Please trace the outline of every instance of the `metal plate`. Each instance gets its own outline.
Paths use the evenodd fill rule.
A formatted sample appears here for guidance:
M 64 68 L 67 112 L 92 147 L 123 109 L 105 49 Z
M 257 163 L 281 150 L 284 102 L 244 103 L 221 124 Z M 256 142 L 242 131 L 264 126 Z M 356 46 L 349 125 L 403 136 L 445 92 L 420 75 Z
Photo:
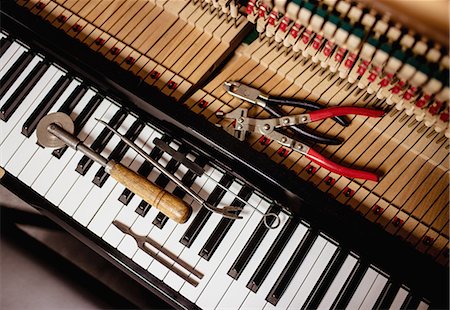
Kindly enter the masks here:
M 67 114 L 60 112 L 54 112 L 56 113 L 49 114 L 42 118 L 38 124 L 36 132 L 37 136 L 38 144 L 44 147 L 55 148 L 62 148 L 66 144 L 47 130 L 48 126 L 52 124 L 56 124 L 68 132 L 73 134 L 74 130 L 74 124 L 71 118 Z

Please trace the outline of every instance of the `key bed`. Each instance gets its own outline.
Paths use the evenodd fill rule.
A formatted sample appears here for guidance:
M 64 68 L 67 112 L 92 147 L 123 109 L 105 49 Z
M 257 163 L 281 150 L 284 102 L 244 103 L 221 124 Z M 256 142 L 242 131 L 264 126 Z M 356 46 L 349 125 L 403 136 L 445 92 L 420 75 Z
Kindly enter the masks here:
M 39 30 L 37 37 L 50 33 L 61 46 L 57 48 L 40 43 L 24 25 L 18 26 L 8 17 L 13 12 L 19 20 L 27 15 L 8 5 L 2 15 L 6 31 L 1 36 L 14 42 L 0 55 L 4 75 L 14 66 L 15 52 L 7 52 L 16 43 L 40 55 L 35 62 L 31 61 L 28 66 L 36 66 L 43 61 L 50 65 L 33 87 L 26 79 L 34 70 L 25 70 L 0 100 L 1 107 L 23 82 L 31 89 L 6 121 L 0 121 L 2 132 L 0 146 L 2 153 L 1 165 L 7 172 L 0 182 L 16 193 L 25 192 L 27 200 L 133 277 L 176 307 L 212 309 L 218 307 L 299 308 L 317 304 L 319 308 L 335 307 L 370 308 L 376 305 L 391 307 L 441 305 L 447 301 L 441 285 L 447 271 L 387 235 L 341 207 L 328 208 L 333 203 L 305 184 L 290 180 L 288 174 L 253 152 L 246 154 L 242 146 L 199 118 L 195 118 L 174 102 L 121 71 L 70 41 L 44 25 Z M 22 133 L 23 125 L 35 111 L 48 108 L 40 104 L 64 76 L 71 80 L 47 112 L 66 110 L 78 126 L 77 136 L 89 146 L 96 145 L 104 157 L 121 157 L 122 164 L 160 184 L 192 205 L 194 212 L 186 224 L 179 224 L 161 219 L 158 210 L 150 206 L 140 207 L 142 199 L 135 195 L 127 195 L 125 188 L 110 178 L 98 183 L 101 167 L 94 163 L 85 166 L 83 156 L 69 149 L 57 155 L 36 145 L 34 132 L 27 138 Z M 230 221 L 201 207 L 172 183 L 164 179 L 158 171 L 146 164 L 132 149 L 121 149 L 119 137 L 104 134 L 95 117 L 114 124 L 119 132 L 135 137 L 135 142 L 211 204 L 220 206 L 240 204 L 239 197 L 253 207 L 243 206 L 242 220 Z M 192 286 L 138 248 L 133 238 L 122 233 L 112 224 L 115 219 L 131 227 L 136 234 L 150 236 L 184 261 L 204 274 L 197 287 Z M 160 138 L 205 168 L 205 174 L 198 176 L 164 152 L 156 151 L 155 138 Z M 266 229 L 262 215 L 254 207 L 263 213 L 278 212 L 282 223 L 275 229 Z M 81 62 L 70 62 L 67 52 L 73 47 L 74 58 L 78 54 L 87 57 Z M 404 271 L 410 266 L 423 266 L 414 275 Z M 84 169 L 81 175 L 76 169 L 81 161 Z M 102 68 L 105 78 L 99 76 L 97 69 Z M 382 251 L 389 251 L 395 257 L 387 257 Z M 436 283 L 425 283 L 424 279 L 433 279 Z M 140 121 L 139 130 L 131 129 Z

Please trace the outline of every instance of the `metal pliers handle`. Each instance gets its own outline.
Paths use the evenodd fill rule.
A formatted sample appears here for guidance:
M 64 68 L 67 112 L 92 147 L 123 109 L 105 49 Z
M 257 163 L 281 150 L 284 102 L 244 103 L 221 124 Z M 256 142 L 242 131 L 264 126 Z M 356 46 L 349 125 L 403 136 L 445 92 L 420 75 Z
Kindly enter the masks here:
M 272 116 L 279 117 L 286 115 L 279 106 L 283 105 L 301 108 L 312 111 L 325 108 L 318 103 L 310 101 L 270 96 L 256 89 L 235 81 L 224 82 L 224 87 L 229 94 L 248 102 L 261 107 Z M 318 135 L 314 133 L 305 126 L 300 125 L 298 126 L 292 126 L 290 129 L 300 138 L 305 138 L 311 142 L 332 145 L 337 145 L 341 143 L 340 139 Z M 342 126 L 348 126 L 349 122 L 346 118 L 339 116 L 332 118 Z

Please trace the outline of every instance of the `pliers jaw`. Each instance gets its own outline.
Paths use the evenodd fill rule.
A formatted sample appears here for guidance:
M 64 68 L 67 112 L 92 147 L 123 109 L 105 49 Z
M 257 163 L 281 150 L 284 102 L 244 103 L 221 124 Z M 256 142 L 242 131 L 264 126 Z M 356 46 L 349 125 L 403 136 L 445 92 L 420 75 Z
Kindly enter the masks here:
M 231 95 L 240 99 L 248 102 L 252 104 L 260 106 L 264 108 L 266 104 L 265 100 L 268 100 L 268 95 L 261 92 L 257 89 L 248 86 L 234 81 L 226 81 L 223 86 L 227 92 Z
M 216 112 L 216 116 L 220 119 L 228 119 L 232 122 L 226 127 L 218 125 L 222 127 L 230 134 L 241 141 L 244 141 L 246 134 L 248 130 L 248 125 L 246 121 L 248 113 L 248 109 L 237 108 L 232 111 L 228 113 L 224 113 L 221 111 Z

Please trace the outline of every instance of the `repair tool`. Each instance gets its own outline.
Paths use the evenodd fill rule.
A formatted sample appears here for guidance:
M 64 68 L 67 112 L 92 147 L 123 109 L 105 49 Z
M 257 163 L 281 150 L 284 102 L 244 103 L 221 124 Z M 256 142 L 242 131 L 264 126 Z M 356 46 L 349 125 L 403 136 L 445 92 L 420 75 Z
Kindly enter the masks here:
M 183 223 L 187 221 L 192 211 L 191 207 L 179 198 L 159 187 L 140 175 L 118 163 L 112 160 L 108 160 L 88 147 L 72 134 L 74 130 L 74 125 L 72 120 L 68 115 L 61 112 L 56 112 L 43 117 L 37 126 L 37 133 L 38 144 L 44 147 L 59 148 L 66 145 L 74 149 L 79 151 L 105 168 L 105 171 L 111 175 L 114 179 L 139 196 L 148 203 L 157 208 L 168 217 L 178 223 Z
M 323 109 L 324 107 L 315 102 L 304 100 L 293 99 L 281 97 L 276 97 L 266 94 L 255 88 L 250 87 L 241 83 L 233 81 L 224 82 L 224 87 L 229 94 L 255 105 L 262 107 L 266 111 L 273 117 L 280 117 L 287 115 L 280 107 L 281 105 L 290 106 L 297 108 L 301 108 L 314 111 L 315 110 Z M 333 137 L 320 136 L 310 131 L 307 127 L 301 125 L 299 126 L 291 126 L 291 130 L 295 133 L 297 139 L 307 139 L 312 142 L 333 145 L 339 145 L 342 141 Z M 344 117 L 336 116 L 332 118 L 342 126 L 348 126 L 349 124 L 348 120 Z
M 139 248 L 163 265 L 186 281 L 190 284 L 194 286 L 198 286 L 198 281 L 192 279 L 189 275 L 191 274 L 199 279 L 203 279 L 203 274 L 168 250 L 154 240 L 148 236 L 142 236 L 137 234 L 131 230 L 131 228 L 120 222 L 114 219 L 113 223 L 119 230 L 128 235 L 134 238 Z M 172 262 L 163 258 L 158 254 L 163 254 L 171 260 L 174 261 Z M 183 269 L 189 273 L 186 273 L 173 265 L 175 264 L 179 265 Z
M 280 118 L 258 119 L 247 117 L 248 109 L 238 108 L 226 114 L 220 111 L 215 114 L 220 118 L 230 119 L 232 123 L 226 130 L 240 140 L 243 141 L 247 132 L 254 132 L 262 134 L 268 138 L 276 141 L 282 145 L 302 154 L 312 161 L 318 164 L 322 167 L 330 171 L 346 177 L 376 181 L 377 182 L 379 178 L 375 173 L 363 171 L 342 166 L 328 159 L 307 145 L 288 136 L 278 130 L 284 127 L 288 127 L 299 124 L 305 124 L 333 117 L 351 114 L 373 117 L 380 117 L 384 115 L 385 111 L 358 107 L 331 107 L 301 114 L 279 117 Z
M 192 197 L 201 205 L 213 212 L 218 213 L 225 217 L 233 219 L 241 219 L 242 217 L 234 213 L 240 211 L 244 208 L 236 206 L 224 206 L 223 208 L 215 207 L 211 205 L 201 197 L 188 186 L 184 185 L 181 180 L 174 175 L 169 172 L 161 165 L 140 148 L 132 141 L 120 133 L 103 120 L 95 119 L 102 124 L 108 129 L 119 137 L 123 141 L 140 155 L 148 161 L 153 165 L 172 181 L 185 191 Z

